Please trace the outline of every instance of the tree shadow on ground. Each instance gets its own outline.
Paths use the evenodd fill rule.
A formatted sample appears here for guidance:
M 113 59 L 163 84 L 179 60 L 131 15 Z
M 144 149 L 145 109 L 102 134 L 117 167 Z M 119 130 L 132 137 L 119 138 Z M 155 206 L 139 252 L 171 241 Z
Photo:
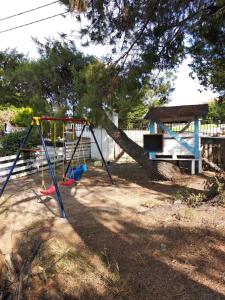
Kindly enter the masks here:
M 164 227 L 154 226 L 148 228 L 127 220 L 117 219 L 117 227 L 111 228 L 106 221 L 111 216 L 110 212 L 102 214 L 102 210 L 88 208 L 73 198 L 74 208 L 70 213 L 69 223 L 55 218 L 34 224 L 33 229 L 29 228 L 20 239 L 17 246 L 17 252 L 23 261 L 30 255 L 26 245 L 32 245 L 31 238 L 35 241 L 44 241 L 61 236 L 71 252 L 70 257 L 78 272 L 73 274 L 73 282 L 76 289 L 68 288 L 68 284 L 72 279 L 67 267 L 67 274 L 62 266 L 57 270 L 57 261 L 50 272 L 56 272 L 54 276 L 46 275 L 46 278 L 32 276 L 25 286 L 26 290 L 23 300 L 36 295 L 37 299 L 138 299 L 142 300 L 153 299 L 225 299 L 225 290 L 222 275 L 225 256 L 225 237 L 217 232 L 200 228 L 189 228 L 173 226 Z M 54 256 L 51 248 L 42 248 L 42 259 L 54 261 Z M 112 277 L 104 279 L 103 266 L 94 263 L 92 257 L 97 257 L 108 271 L 115 275 L 116 279 Z M 86 278 L 78 288 L 75 283 L 80 282 L 82 276 Z M 94 276 L 99 279 L 99 284 L 95 285 Z M 80 241 L 74 239 L 73 235 L 79 236 Z M 68 227 L 71 231 L 68 235 Z
M 55 217 L 49 218 L 43 216 L 44 220 L 31 225 L 22 231 L 14 250 L 20 256 L 17 273 L 17 281 L 23 264 L 32 253 L 33 245 L 41 241 L 45 245 L 40 250 L 39 255 L 40 276 L 36 276 L 31 271 L 29 277 L 24 286 L 23 299 L 103 299 L 138 299 L 143 300 L 160 299 L 203 300 L 225 299 L 224 277 L 225 237 L 219 232 L 203 228 L 172 226 L 163 226 L 157 225 L 147 226 L 129 219 L 122 218 L 118 211 L 103 210 L 99 207 L 89 207 L 80 202 L 68 193 L 64 194 L 66 210 L 69 216 L 68 222 Z M 56 244 L 59 240 L 66 245 L 60 253 L 58 262 L 56 254 L 61 244 Z M 61 264 L 63 255 L 68 249 L 72 249 L 66 255 L 68 261 L 66 266 Z M 54 250 L 46 243 L 53 239 Z M 20 199 L 25 203 L 29 204 L 32 199 Z M 49 272 L 49 261 L 53 263 Z M 103 179 L 103 185 L 108 185 Z M 33 260 L 32 268 L 36 266 Z M 47 270 L 43 276 L 43 269 Z M 19 208 L 23 214 L 23 209 Z M 71 273 L 71 264 L 73 269 Z
M 180 182 L 178 180 L 176 183 L 167 181 L 164 182 L 160 181 L 153 181 L 149 179 L 146 173 L 142 167 L 135 163 L 123 163 L 119 164 L 111 165 L 110 169 L 111 173 L 114 177 L 114 183 L 118 186 L 122 186 L 130 184 L 134 184 L 144 188 L 171 196 L 171 189 L 173 189 L 173 193 L 185 189 L 189 193 L 194 193 L 196 194 L 201 193 L 204 191 L 201 189 L 193 188 L 183 185 L 184 180 L 190 180 L 190 176 L 184 174 Z M 99 184 L 103 186 L 107 184 L 106 180 L 102 178 L 103 169 L 97 168 L 89 170 L 91 177 L 92 175 L 94 182 L 87 185 L 93 185 Z M 207 179 L 207 176 L 202 176 L 202 178 Z M 207 195 L 207 190 L 205 192 Z
M 209 274 L 218 273 L 222 275 L 223 271 L 224 251 L 212 248 L 217 244 L 222 248 L 225 247 L 225 238 L 217 233 L 212 231 L 199 228 L 194 230 L 176 227 L 169 227 L 165 228 L 157 227 L 147 229 L 136 225 L 128 221 L 118 221 L 118 227 L 121 229 L 116 232 L 103 225 L 100 216 L 95 212 L 89 211 L 80 203 L 75 203 L 81 213 L 73 217 L 76 221 L 77 226 L 72 222 L 70 223 L 82 239 L 87 247 L 94 253 L 100 254 L 103 248 L 107 249 L 107 256 L 110 261 L 116 261 L 119 267 L 121 282 L 126 283 L 127 294 L 121 295 L 128 299 L 225 299 L 225 296 L 204 285 L 205 281 L 215 280 L 215 285 L 222 284 L 221 278 L 214 278 Z M 188 263 L 190 266 L 198 269 L 198 274 L 193 275 L 198 280 L 193 280 L 191 272 L 185 270 L 186 266 L 180 266 L 180 271 L 171 261 L 180 261 L 183 254 L 187 254 L 191 249 L 190 245 L 194 242 L 196 254 L 194 258 L 188 258 Z M 210 252 L 210 256 L 216 263 L 215 268 L 205 258 L 204 265 L 201 265 L 202 257 L 201 249 L 204 245 Z M 84 217 L 87 221 L 82 227 Z M 166 245 L 166 250 L 161 246 Z M 209 240 L 211 243 L 209 247 Z

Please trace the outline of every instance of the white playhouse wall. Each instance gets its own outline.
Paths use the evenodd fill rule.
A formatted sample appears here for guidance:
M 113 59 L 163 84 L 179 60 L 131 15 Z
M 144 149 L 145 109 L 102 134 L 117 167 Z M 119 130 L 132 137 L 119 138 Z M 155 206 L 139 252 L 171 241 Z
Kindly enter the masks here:
M 193 155 L 190 151 L 179 143 L 173 138 L 169 135 L 168 134 L 164 134 L 164 139 L 163 152 L 159 153 L 156 154 L 161 155 L 170 155 L 174 156 L 181 155 Z M 179 136 L 181 138 L 187 142 L 190 146 L 194 147 L 194 137 L 193 133 L 180 133 Z

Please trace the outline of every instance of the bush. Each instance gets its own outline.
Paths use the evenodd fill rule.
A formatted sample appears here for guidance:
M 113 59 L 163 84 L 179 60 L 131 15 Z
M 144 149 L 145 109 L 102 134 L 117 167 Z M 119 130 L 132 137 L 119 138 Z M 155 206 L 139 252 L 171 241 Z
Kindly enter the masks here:
M 0 131 L 3 131 L 4 133 L 4 123 L 10 122 L 15 113 L 15 109 L 16 109 L 15 107 L 10 105 L 8 106 L 6 106 L 0 105 Z
M 19 148 L 21 143 L 27 132 L 26 129 L 25 131 L 15 132 L 9 134 L 2 137 L 1 137 L 0 141 L 1 145 L 0 152 L 0 156 L 6 156 L 16 154 Z M 30 148 L 35 147 L 41 143 L 39 138 L 36 133 L 33 133 L 29 138 L 26 145 L 26 148 Z
M 182 202 L 187 204 L 189 206 L 194 208 L 199 206 L 206 200 L 206 196 L 203 192 L 201 193 L 195 193 L 191 192 L 188 190 L 178 190 L 173 196 L 174 201 L 178 201 L 178 200 Z
M 22 127 L 28 127 L 31 122 L 32 117 L 33 113 L 33 112 L 32 108 L 28 107 L 20 107 L 22 108 L 17 108 L 15 111 L 15 113 L 11 120 L 11 124 L 15 126 Z
M 225 99 L 220 99 L 220 101 L 216 100 L 218 101 L 215 100 L 209 104 L 209 110 L 207 116 L 208 121 L 212 122 L 214 120 L 218 120 L 225 121 Z
M 12 105 L 4 105 L 6 106 L 0 105 L 0 130 L 5 128 L 3 128 L 5 122 L 9 122 L 13 125 L 19 127 L 28 127 L 28 126 L 31 122 L 31 117 L 32 119 L 33 112 L 32 108 L 28 107 L 24 107 L 18 108 Z

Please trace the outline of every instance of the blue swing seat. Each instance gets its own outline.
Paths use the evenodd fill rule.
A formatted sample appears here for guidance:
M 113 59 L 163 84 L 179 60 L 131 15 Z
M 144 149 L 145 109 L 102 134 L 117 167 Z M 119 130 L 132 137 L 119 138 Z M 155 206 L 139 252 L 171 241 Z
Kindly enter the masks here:
M 87 167 L 86 163 L 85 163 L 81 165 L 83 170 L 83 173 L 87 172 Z
M 85 164 L 83 164 L 79 166 L 75 166 L 74 168 L 70 168 L 69 172 L 68 173 L 68 177 L 70 178 L 78 181 L 79 180 L 82 178 L 83 173 L 87 172 L 87 165 Z

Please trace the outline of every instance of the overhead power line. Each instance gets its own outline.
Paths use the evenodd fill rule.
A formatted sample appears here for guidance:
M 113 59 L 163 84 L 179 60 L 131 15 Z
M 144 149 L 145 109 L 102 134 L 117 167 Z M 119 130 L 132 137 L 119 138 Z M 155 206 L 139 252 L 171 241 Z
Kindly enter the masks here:
M 59 2 L 59 0 L 52 2 L 38 7 L 28 10 L 12 15 L 2 18 L 0 18 L 0 21 L 6 20 L 11 18 L 25 14 L 29 12 L 33 11 L 49 6 Z
M 63 12 L 65 13 L 60 13 L 55 15 L 44 18 L 28 23 L 21 25 L 11 28 L 1 31 L 0 30 L 0 34 L 11 31 L 17 29 L 30 25 L 44 21 L 58 16 L 63 16 L 67 14 L 69 12 Z

